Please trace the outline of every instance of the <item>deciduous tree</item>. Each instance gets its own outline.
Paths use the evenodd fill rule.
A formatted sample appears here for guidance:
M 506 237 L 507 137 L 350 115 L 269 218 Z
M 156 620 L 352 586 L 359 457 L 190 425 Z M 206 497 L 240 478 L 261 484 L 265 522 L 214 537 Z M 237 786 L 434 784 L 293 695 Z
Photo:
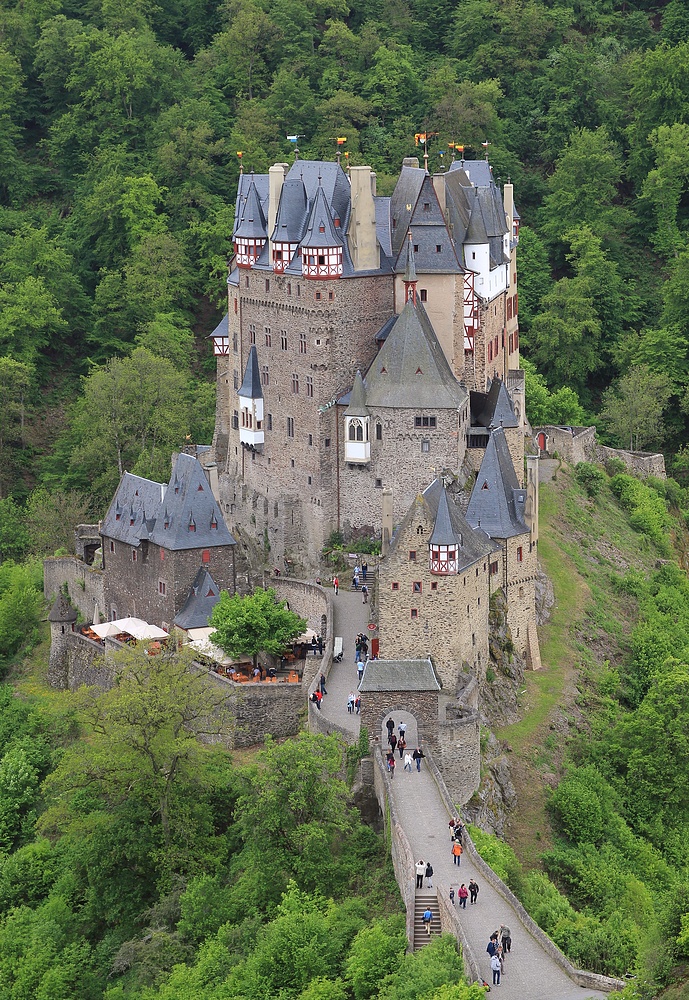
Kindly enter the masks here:
M 211 633 L 211 640 L 229 655 L 235 657 L 245 654 L 252 655 L 255 667 L 259 651 L 264 651 L 273 655 L 281 655 L 293 639 L 306 629 L 306 621 L 286 607 L 286 602 L 278 599 L 274 589 L 270 588 L 266 590 L 258 589 L 252 594 L 242 597 L 237 594 L 230 595 L 227 591 L 221 592 L 220 599 L 214 608 L 209 623 L 216 630 Z
M 604 393 L 601 417 L 612 435 L 625 447 L 638 451 L 650 445 L 660 446 L 664 433 L 662 416 L 672 391 L 670 380 L 663 372 L 653 371 L 644 364 L 629 370 L 619 381 L 616 386 L 609 389 Z

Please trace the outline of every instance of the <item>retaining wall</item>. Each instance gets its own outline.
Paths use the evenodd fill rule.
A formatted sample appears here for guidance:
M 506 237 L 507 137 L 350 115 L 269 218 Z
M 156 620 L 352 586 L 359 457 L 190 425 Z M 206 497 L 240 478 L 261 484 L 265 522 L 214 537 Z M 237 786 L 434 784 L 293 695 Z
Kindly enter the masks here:
M 388 794 L 388 781 L 382 755 L 377 746 L 373 752 L 373 778 L 374 788 L 381 812 L 384 818 L 386 841 L 389 837 L 391 855 L 396 878 L 406 908 L 406 932 L 409 949 L 413 948 L 414 936 L 415 877 L 415 860 L 408 840 L 398 818 L 395 806 Z
M 462 842 L 463 846 L 482 875 L 516 912 L 524 926 L 550 956 L 577 985 L 586 988 L 610 992 L 622 990 L 626 984 L 621 980 L 582 970 L 576 969 L 555 944 L 530 916 L 515 895 L 484 860 L 477 851 L 467 831 L 465 831 Z M 431 755 L 427 754 L 427 762 L 448 812 L 448 816 L 457 815 L 460 810 L 452 800 L 441 775 Z M 442 889 L 449 893 L 449 886 Z M 479 972 L 477 978 L 482 979 Z
M 537 440 L 538 432 L 547 434 L 546 451 L 550 456 L 556 452 L 569 464 L 575 465 L 583 461 L 604 463 L 611 459 L 621 460 L 631 474 L 644 478 L 651 475 L 662 479 L 666 478 L 665 462 L 663 454 L 610 448 L 599 444 L 596 439 L 596 427 L 577 427 L 545 425 L 533 429 L 534 443 L 538 446 Z
M 44 581 L 44 595 L 47 601 L 53 601 L 65 582 L 72 605 L 80 612 L 85 621 L 89 622 L 93 620 L 94 607 L 96 603 L 102 616 L 105 612 L 104 583 L 104 572 L 88 565 L 74 556 L 48 557 L 43 561 Z

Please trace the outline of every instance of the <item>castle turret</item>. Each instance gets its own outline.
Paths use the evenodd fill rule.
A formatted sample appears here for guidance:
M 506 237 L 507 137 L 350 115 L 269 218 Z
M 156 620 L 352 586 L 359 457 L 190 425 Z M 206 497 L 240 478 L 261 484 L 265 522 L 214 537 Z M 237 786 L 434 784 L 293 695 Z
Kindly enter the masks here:
M 247 195 L 241 219 L 234 233 L 234 241 L 237 267 L 250 268 L 258 259 L 268 238 L 267 225 L 256 186 L 252 179 Z
M 68 685 L 68 668 L 67 661 L 68 637 L 74 630 L 74 625 L 77 619 L 77 613 L 64 594 L 59 593 L 48 616 L 51 633 L 51 643 L 48 674 L 48 681 L 52 687 L 66 689 Z
M 238 393 L 240 402 L 240 441 L 242 446 L 252 448 L 262 447 L 264 443 L 263 419 L 264 401 L 262 392 L 256 347 L 252 346 L 250 350 L 243 381 Z
M 350 399 L 350 403 L 345 413 L 345 461 L 349 463 L 366 464 L 370 462 L 370 414 L 365 401 L 365 389 L 361 373 L 357 371 Z

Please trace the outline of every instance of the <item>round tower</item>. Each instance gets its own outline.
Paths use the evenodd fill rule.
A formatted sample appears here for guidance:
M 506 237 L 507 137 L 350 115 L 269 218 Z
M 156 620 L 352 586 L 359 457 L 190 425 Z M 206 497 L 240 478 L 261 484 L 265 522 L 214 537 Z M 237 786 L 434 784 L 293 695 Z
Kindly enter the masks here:
M 74 630 L 74 624 L 77 619 L 77 613 L 70 603 L 69 598 L 60 592 L 48 616 L 51 632 L 51 645 L 49 661 L 48 680 L 51 686 L 63 689 L 68 688 L 68 663 L 67 654 L 69 641 L 68 637 Z

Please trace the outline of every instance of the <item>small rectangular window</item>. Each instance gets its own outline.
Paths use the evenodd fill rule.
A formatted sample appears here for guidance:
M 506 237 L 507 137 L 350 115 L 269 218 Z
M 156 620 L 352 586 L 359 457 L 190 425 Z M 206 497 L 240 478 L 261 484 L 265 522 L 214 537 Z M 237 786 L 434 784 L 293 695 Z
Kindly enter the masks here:
M 291 417 L 287 417 L 287 433 L 288 437 L 294 437 L 294 419 Z
M 334 292 L 330 291 L 329 290 L 328 297 L 329 301 L 333 301 L 334 299 Z
M 436 245 L 436 253 L 440 254 L 442 251 L 442 245 Z
M 523 559 L 523 549 L 520 545 L 517 549 L 517 561 L 522 563 Z
M 413 593 L 417 593 L 417 594 L 422 592 L 422 582 L 420 581 L 414 581 L 412 587 L 413 585 Z
M 499 562 L 495 561 L 490 563 L 490 576 L 497 575 L 498 571 L 498 563 Z
M 282 329 L 281 334 L 281 349 L 286 352 L 288 348 L 287 331 Z
M 324 446 L 325 448 L 329 448 L 330 446 L 330 438 L 325 438 L 324 441 Z
M 381 439 L 382 441 L 382 426 L 379 422 L 377 425 L 376 423 L 376 440 L 380 441 Z
M 307 396 L 312 398 L 314 394 L 313 391 L 313 379 L 311 376 L 307 376 L 306 381 L 306 392 Z
M 239 414 L 237 410 L 233 410 L 232 426 L 235 430 L 239 428 Z
M 375 488 L 382 488 L 382 479 L 376 477 L 375 482 Z
M 435 416 L 431 416 L 430 418 L 429 416 L 429 427 L 432 428 L 436 428 L 437 420 Z
M 255 346 L 256 342 L 256 328 L 255 324 L 249 324 L 249 330 L 250 344 Z
M 166 594 L 166 584 L 163 580 L 159 580 L 158 588 L 159 594 L 164 595 Z
M 427 302 L 427 289 L 422 288 L 421 290 L 420 288 L 420 298 L 421 302 Z
M 110 543 L 110 552 L 113 553 L 115 552 L 115 545 L 114 541 L 111 540 Z
M 132 552 L 132 562 L 136 562 L 137 560 L 137 553 L 136 549 L 133 549 Z
M 399 583 L 397 582 L 392 582 L 391 587 L 392 591 L 399 591 Z
M 292 373 L 292 392 L 298 395 L 299 391 L 299 378 L 297 373 Z
M 266 278 L 265 281 L 265 291 L 268 292 L 270 291 L 270 279 Z
M 273 427 L 273 421 L 272 414 L 268 413 L 266 416 L 267 427 L 265 428 L 269 431 L 272 431 Z
M 269 385 L 269 371 L 268 366 L 262 366 L 261 373 L 261 379 L 262 385 L 267 386 Z
M 418 428 L 422 426 L 422 417 L 417 415 L 414 419 L 414 426 Z
M 414 561 L 416 560 L 416 556 L 417 554 L 415 550 L 410 550 L 409 553 L 409 559 L 410 561 Z
M 433 581 L 432 583 L 431 581 L 431 591 L 437 591 L 438 587 L 438 585 L 437 581 Z
M 307 354 L 307 337 L 305 333 L 301 333 L 299 340 L 299 354 Z
M 419 252 L 419 245 L 414 244 L 414 252 L 415 254 Z
M 308 475 L 307 480 L 308 485 L 311 485 L 312 483 L 312 477 Z
M 411 612 L 411 619 L 417 619 L 418 617 L 418 609 L 412 607 Z
M 430 452 L 430 442 L 427 440 L 422 440 L 421 445 L 421 449 L 422 453 L 426 453 Z
M 315 299 L 316 301 L 320 301 L 321 299 L 321 292 L 319 291 L 318 290 L 315 294 Z
M 311 446 L 312 446 L 313 442 L 313 438 L 312 434 L 309 434 L 308 437 L 308 445 Z

